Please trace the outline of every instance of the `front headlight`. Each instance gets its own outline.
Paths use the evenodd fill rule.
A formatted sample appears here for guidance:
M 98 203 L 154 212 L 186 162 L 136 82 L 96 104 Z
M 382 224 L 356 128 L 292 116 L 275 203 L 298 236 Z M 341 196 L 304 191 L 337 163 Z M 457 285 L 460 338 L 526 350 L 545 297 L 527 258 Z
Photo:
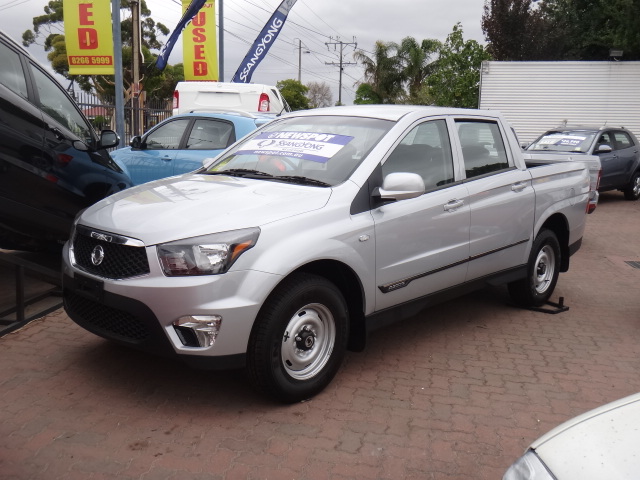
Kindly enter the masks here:
M 529 450 L 515 462 L 511 466 L 503 476 L 503 480 L 555 480 L 555 477 L 550 473 L 545 465 L 536 454 L 533 450 Z
M 256 227 L 246 229 L 224 232 L 181 240 L 157 246 L 158 256 L 165 276 L 206 275 L 222 274 L 227 272 L 240 255 L 255 245 L 260 233 L 260 229 Z

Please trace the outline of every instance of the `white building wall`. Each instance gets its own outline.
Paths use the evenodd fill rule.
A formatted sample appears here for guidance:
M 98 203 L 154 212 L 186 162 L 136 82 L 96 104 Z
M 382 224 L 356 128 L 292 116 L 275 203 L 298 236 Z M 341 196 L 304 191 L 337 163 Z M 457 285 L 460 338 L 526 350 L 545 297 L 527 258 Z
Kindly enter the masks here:
M 562 125 L 602 126 L 607 125 L 624 126 L 640 138 L 640 62 L 607 61 L 591 62 L 576 61 L 548 62 L 506 62 L 490 61 L 483 64 L 481 78 L 480 109 L 500 110 L 515 129 L 521 143 L 529 143 L 547 130 Z

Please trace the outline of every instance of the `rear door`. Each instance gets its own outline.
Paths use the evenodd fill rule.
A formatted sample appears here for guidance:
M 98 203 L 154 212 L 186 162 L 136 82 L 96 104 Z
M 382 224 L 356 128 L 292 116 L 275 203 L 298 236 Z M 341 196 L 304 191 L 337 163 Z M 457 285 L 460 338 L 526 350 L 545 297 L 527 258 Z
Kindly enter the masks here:
M 185 143 L 177 153 L 175 159 L 173 173 L 174 175 L 191 172 L 201 167 L 202 163 L 205 158 L 213 158 L 230 145 L 236 141 L 236 130 L 233 122 L 227 120 L 211 118 L 196 118 L 189 127 L 186 137 Z
M 636 160 L 638 153 L 638 147 L 627 132 L 620 130 L 614 130 L 610 132 L 612 138 L 615 158 L 614 166 L 614 172 L 612 172 L 612 177 L 613 185 L 620 186 L 626 185 L 629 181 L 634 168 L 636 164 Z
M 506 135 L 500 123 L 492 119 L 472 118 L 457 118 L 453 121 L 456 134 L 456 146 L 459 150 L 466 178 L 465 183 L 469 195 L 470 223 L 469 266 L 466 280 L 473 280 L 526 263 L 533 225 L 535 201 L 535 196 L 529 171 L 517 169 Z
M 467 188 L 462 182 L 456 182 L 449 130 L 445 118 L 420 122 L 413 126 L 383 162 L 382 169 L 383 176 L 396 172 L 407 172 L 419 174 L 425 183 L 426 192 L 419 197 L 390 203 L 374 209 L 372 213 L 375 225 L 376 247 L 376 310 L 387 308 L 465 282 L 469 249 L 469 206 Z
M 601 161 L 602 173 L 600 184 L 600 188 L 604 190 L 613 188 L 618 184 L 623 168 L 623 163 L 616 151 L 616 146 L 614 137 L 611 132 L 608 131 L 603 133 L 599 136 L 593 150 L 597 152 L 599 147 L 603 145 L 609 146 L 612 150 L 609 152 L 597 153 Z

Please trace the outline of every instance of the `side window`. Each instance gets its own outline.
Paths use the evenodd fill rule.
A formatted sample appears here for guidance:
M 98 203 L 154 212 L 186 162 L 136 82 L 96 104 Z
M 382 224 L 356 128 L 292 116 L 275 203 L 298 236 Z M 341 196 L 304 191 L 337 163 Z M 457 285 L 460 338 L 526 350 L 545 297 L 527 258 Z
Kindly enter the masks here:
M 214 150 L 223 149 L 235 141 L 234 127 L 232 123 L 223 121 L 198 119 L 194 123 L 187 142 L 186 148 L 193 150 Z
M 84 142 L 88 144 L 92 143 L 94 138 L 91 127 L 59 85 L 37 68 L 31 64 L 31 70 L 34 77 L 38 92 L 40 103 L 40 108 L 48 115 L 54 119 Z
M 20 95 L 26 99 L 28 96 L 25 75 L 20 60 L 19 55 L 0 42 L 0 65 L 3 65 L 0 69 L 0 83 L 7 87 L 15 93 Z
M 630 137 L 626 132 L 622 131 L 613 131 L 612 134 L 615 140 L 615 147 L 613 144 L 612 147 L 615 151 L 616 150 L 628 148 L 634 146 L 633 142 Z
M 606 145 L 611 147 L 611 149 L 615 149 L 615 146 L 610 136 L 609 132 L 606 132 L 601 135 L 598 139 L 596 147 L 596 152 L 602 145 Z
M 494 172 L 508 168 L 509 166 L 504 143 L 497 123 L 485 121 L 456 121 L 460 141 L 462 149 L 464 163 L 467 178 L 470 178 Z
M 454 182 L 453 166 L 450 142 L 445 120 L 436 120 L 422 123 L 411 130 L 403 139 L 390 155 L 382 166 L 383 176 L 395 172 L 402 172 L 417 173 L 423 178 L 426 190 L 432 189 Z
M 178 149 L 183 135 L 191 119 L 181 119 L 169 122 L 157 128 L 148 134 L 144 141 L 148 150 L 169 150 Z

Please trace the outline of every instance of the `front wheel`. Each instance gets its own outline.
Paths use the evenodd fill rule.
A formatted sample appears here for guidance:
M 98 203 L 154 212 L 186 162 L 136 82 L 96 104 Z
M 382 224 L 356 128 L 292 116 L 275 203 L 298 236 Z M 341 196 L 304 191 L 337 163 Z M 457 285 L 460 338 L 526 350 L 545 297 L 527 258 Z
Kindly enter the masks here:
M 253 385 L 260 391 L 283 402 L 291 403 L 307 399 L 318 393 L 328 385 L 337 372 L 342 362 L 346 349 L 349 325 L 347 305 L 341 293 L 334 284 L 322 277 L 304 273 L 297 273 L 285 280 L 270 296 L 261 309 L 249 341 L 247 357 L 247 370 Z
M 555 234 L 549 230 L 541 230 L 533 243 L 527 266 L 527 278 L 513 282 L 508 285 L 509 294 L 515 303 L 524 307 L 538 307 L 545 304 L 551 296 L 555 288 L 559 274 L 561 255 L 559 243 Z
M 628 186 L 623 190 L 625 199 L 634 201 L 640 199 L 640 171 L 636 171 L 633 176 Z

